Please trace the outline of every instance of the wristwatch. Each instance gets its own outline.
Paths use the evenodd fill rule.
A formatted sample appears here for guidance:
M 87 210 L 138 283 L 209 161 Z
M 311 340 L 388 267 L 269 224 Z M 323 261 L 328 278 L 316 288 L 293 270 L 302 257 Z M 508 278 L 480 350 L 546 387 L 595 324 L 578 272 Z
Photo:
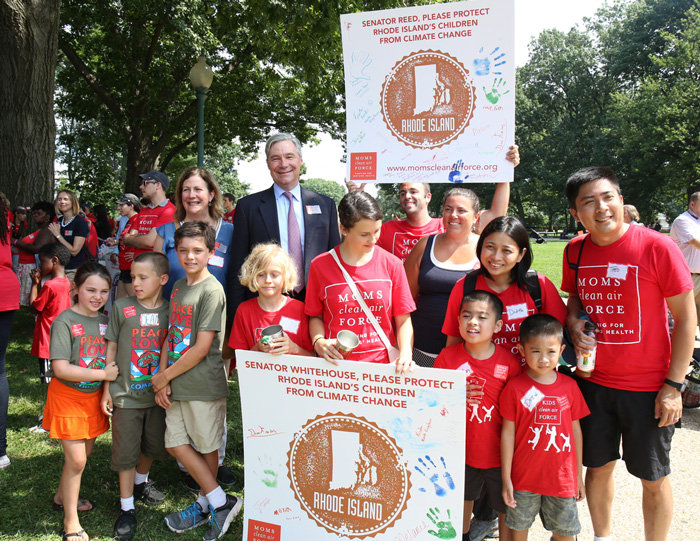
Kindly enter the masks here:
M 666 378 L 664 381 L 664 383 L 676 389 L 681 393 L 685 392 L 686 388 L 686 385 L 685 380 L 683 383 L 679 383 Z

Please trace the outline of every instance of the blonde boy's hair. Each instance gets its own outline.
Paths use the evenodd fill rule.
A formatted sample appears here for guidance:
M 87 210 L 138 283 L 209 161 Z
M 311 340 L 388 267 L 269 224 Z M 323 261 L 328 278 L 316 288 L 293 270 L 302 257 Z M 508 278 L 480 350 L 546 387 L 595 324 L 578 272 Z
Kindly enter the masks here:
M 294 262 L 287 252 L 282 249 L 278 244 L 272 243 L 263 243 L 255 246 L 242 265 L 239 277 L 240 284 L 255 293 L 259 291 L 256 276 L 260 273 L 266 270 L 271 263 L 275 263 L 279 264 L 283 271 L 282 290 L 283 293 L 293 290 L 298 281 L 298 273 Z

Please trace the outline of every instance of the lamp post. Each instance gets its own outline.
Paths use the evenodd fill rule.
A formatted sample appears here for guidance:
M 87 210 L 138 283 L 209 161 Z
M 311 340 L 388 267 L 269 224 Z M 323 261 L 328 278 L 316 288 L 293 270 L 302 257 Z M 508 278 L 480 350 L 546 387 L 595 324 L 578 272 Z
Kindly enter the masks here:
M 190 81 L 196 92 L 198 108 L 198 154 L 197 163 L 198 167 L 203 167 L 204 157 L 204 107 L 206 96 L 213 80 L 214 74 L 210 67 L 206 63 L 206 56 L 200 56 L 197 62 L 190 71 Z

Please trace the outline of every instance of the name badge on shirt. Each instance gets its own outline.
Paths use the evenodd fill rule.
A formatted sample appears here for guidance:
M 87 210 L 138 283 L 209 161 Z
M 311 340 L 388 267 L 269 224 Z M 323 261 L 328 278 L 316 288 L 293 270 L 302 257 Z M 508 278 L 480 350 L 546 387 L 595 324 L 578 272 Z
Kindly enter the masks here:
M 227 252 L 228 246 L 225 244 L 221 243 L 217 241 L 215 244 L 215 250 L 218 251 L 219 251 L 225 254 Z
M 607 271 L 607 278 L 614 278 L 622 280 L 626 280 L 628 269 L 628 265 L 621 264 L 617 264 L 609 263 Z
M 159 313 L 145 313 L 140 315 L 140 325 L 145 327 L 146 326 L 159 326 Z
M 473 369 L 472 368 L 468 362 L 463 363 L 458 369 L 459 370 L 465 372 L 467 377 L 469 376 L 473 373 Z
M 224 259 L 223 257 L 218 255 L 213 255 L 209 261 L 210 265 L 218 267 L 223 268 L 224 264 Z
M 71 230 L 66 230 L 63 234 L 64 237 L 72 237 L 73 235 L 73 231 Z
M 98 324 L 99 328 L 99 332 L 100 336 L 104 336 L 105 335 L 107 330 L 108 324 L 104 323 L 100 323 Z
M 318 214 L 323 214 L 319 205 L 307 205 L 305 206 L 307 214 L 313 215 Z
M 72 333 L 74 337 L 81 336 L 85 334 L 82 324 L 72 324 L 71 327 Z
M 520 402 L 531 412 L 537 405 L 545 396 L 540 390 L 533 386 L 529 390 L 523 397 Z
M 509 320 L 521 319 L 528 316 L 528 308 L 526 303 L 521 303 L 521 304 L 506 306 L 507 316 Z
M 506 380 L 508 376 L 509 369 L 507 365 L 496 365 L 494 369 L 494 378 L 502 380 Z
M 281 325 L 286 332 L 293 334 L 297 334 L 301 321 L 286 317 L 281 317 L 279 324 Z
M 128 306 L 123 308 L 123 313 L 125 318 L 133 317 L 137 315 L 136 307 L 132 306 Z

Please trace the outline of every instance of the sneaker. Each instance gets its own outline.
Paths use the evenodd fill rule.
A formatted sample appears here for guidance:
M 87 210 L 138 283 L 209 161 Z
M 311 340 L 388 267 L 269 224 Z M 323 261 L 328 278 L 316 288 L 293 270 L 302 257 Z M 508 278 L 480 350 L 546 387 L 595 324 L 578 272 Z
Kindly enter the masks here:
M 37 425 L 29 428 L 29 432 L 35 434 L 47 434 L 50 432 L 49 431 L 43 428 L 41 424 Z
M 114 538 L 125 541 L 131 540 L 135 534 L 137 522 L 136 517 L 135 510 L 132 509 L 127 511 L 121 510 L 114 527 Z
M 6 468 L 10 466 L 11 465 L 11 461 L 7 455 L 2 455 L 4 456 L 0 456 L 0 469 Z
M 134 489 L 133 496 L 135 500 L 141 500 L 145 505 L 156 506 L 162 504 L 165 498 L 165 494 L 154 488 L 155 482 L 150 479 L 143 483 L 134 485 Z
M 221 537 L 225 534 L 231 523 L 238 514 L 243 504 L 243 499 L 227 494 L 227 503 L 215 510 L 210 504 L 209 508 L 210 512 L 209 527 L 203 538 L 204 541 L 212 541 Z
M 200 489 L 199 484 L 195 481 L 193 477 L 187 473 L 184 473 L 184 477 L 183 482 L 184 486 L 192 492 L 199 493 Z
M 205 513 L 197 502 L 194 503 L 182 511 L 170 514 L 164 519 L 167 526 L 170 530 L 176 533 L 180 533 L 194 528 L 204 523 L 207 519 L 208 513 Z
M 482 541 L 485 539 L 497 536 L 498 532 L 498 520 L 497 518 L 491 521 L 484 521 L 473 518 L 470 524 L 469 541 Z
M 217 473 L 217 482 L 221 485 L 227 487 L 232 487 L 238 481 L 237 477 L 230 469 L 223 465 L 219 465 Z

